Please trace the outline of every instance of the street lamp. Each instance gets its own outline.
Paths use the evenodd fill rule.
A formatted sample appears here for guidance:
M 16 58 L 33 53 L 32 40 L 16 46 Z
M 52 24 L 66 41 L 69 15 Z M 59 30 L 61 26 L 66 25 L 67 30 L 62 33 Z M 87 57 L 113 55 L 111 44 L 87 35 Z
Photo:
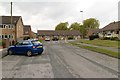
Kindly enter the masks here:
M 81 20 L 82 24 L 82 37 L 81 37 L 83 40 L 83 11 L 80 11 L 81 15 L 82 18 L 81 17 L 82 22 Z
M 10 42 L 12 46 L 12 26 L 13 28 L 12 21 L 12 2 L 10 3 L 11 5 L 11 33 Z

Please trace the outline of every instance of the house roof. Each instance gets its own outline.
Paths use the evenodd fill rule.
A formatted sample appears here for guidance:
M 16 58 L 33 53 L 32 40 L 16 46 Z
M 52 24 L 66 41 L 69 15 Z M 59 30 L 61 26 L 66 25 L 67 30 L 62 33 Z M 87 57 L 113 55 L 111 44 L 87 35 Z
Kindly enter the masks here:
M 88 33 L 89 31 L 93 33 L 97 33 L 101 31 L 101 29 L 90 29 L 89 28 Z
M 39 30 L 37 31 L 38 35 L 40 35 L 53 36 L 73 36 L 71 35 L 76 36 L 80 35 L 80 32 L 76 30 L 70 30 L 72 31 L 64 30 L 55 30 L 57 31 L 53 30 Z
M 113 30 L 117 30 L 120 29 L 120 21 L 116 22 L 113 22 L 107 25 L 103 28 L 102 27 L 101 31 Z
M 11 16 L 0 16 L 0 20 L 1 24 L 11 24 Z M 16 25 L 18 21 L 21 17 L 22 16 L 12 16 L 12 24 L 15 24 Z

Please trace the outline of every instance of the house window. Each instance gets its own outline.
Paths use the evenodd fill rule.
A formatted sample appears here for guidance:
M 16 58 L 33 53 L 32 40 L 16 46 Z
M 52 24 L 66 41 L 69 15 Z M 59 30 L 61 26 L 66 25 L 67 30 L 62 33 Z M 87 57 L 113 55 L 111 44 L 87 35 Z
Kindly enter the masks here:
M 8 25 L 8 28 L 11 29 L 11 25 Z
M 13 35 L 8 35 L 8 38 L 13 38 Z
M 119 34 L 119 31 L 117 31 L 116 34 Z
M 8 38 L 7 34 L 6 36 L 5 34 L 5 39 Z
M 10 35 L 8 35 L 8 38 L 10 38 Z
M 2 40 L 4 37 L 4 35 L 2 35 Z
M 2 35 L 0 35 L 0 39 L 2 39 Z
M 30 32 L 26 31 L 25 34 L 28 34 Z
M 6 25 L 2 25 L 2 28 L 5 29 L 6 27 Z
M 0 23 L 0 29 L 4 28 L 3 27 L 2 23 L 1 25 Z
M 10 25 L 5 25 L 6 28 L 10 27 L 8 26 Z

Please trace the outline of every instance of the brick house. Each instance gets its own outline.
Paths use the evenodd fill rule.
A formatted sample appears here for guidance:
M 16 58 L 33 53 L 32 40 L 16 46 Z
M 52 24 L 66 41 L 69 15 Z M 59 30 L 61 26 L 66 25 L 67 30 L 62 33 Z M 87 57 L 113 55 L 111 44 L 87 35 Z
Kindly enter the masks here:
M 32 30 L 31 35 L 32 38 L 36 38 L 37 37 L 35 31 L 34 33 Z
M 11 23 L 11 16 L 0 16 L 0 23 L 1 21 L 0 26 L 0 33 L 1 31 L 0 36 L 0 40 L 6 41 L 5 42 L 8 47 L 9 43 L 9 42 L 14 41 L 12 40 L 17 41 L 18 41 L 23 39 L 23 21 L 21 16 L 12 16 L 12 26 Z
M 107 25 L 103 28 L 101 29 L 99 33 L 100 37 L 116 37 L 120 38 L 120 21 L 116 22 L 113 22 Z
M 81 35 L 79 31 L 75 30 L 70 30 L 72 31 L 66 30 L 55 30 L 57 31 L 53 30 L 38 30 L 37 33 L 38 36 L 41 37 L 49 36 L 51 39 L 56 36 L 57 37 L 60 39 L 67 39 L 69 37 L 73 37 L 75 39 L 79 39 Z
M 31 26 L 29 25 L 24 25 L 24 29 L 23 27 L 24 35 L 23 33 L 24 39 L 28 39 L 31 38 L 32 33 L 31 28 Z
M 23 33 L 24 39 L 36 38 L 36 34 L 31 30 L 31 26 L 29 25 L 24 25 L 23 32 L 24 30 L 24 35 Z

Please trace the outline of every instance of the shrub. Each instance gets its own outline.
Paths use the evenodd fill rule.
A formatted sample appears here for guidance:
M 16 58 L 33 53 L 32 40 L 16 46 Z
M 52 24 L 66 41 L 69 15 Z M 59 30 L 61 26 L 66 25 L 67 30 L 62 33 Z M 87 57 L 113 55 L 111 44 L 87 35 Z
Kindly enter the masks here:
M 92 34 L 90 37 L 89 35 L 89 40 L 94 40 L 94 36 Z
M 110 40 L 110 37 L 104 37 L 103 40 Z
M 5 46 L 5 42 L 1 41 L 0 42 L 0 46 L 4 46 L 3 47 Z
M 38 41 L 42 43 L 42 39 L 38 39 L 40 40 Z
M 119 38 L 117 37 L 111 37 L 111 40 L 119 41 Z
M 91 35 L 90 37 L 89 35 L 89 40 L 93 40 L 97 38 L 99 38 L 99 36 L 97 35 Z
M 120 39 L 117 37 L 104 37 L 103 40 L 112 40 L 119 41 Z
M 69 36 L 68 39 L 69 40 L 73 40 L 74 39 L 73 36 Z

